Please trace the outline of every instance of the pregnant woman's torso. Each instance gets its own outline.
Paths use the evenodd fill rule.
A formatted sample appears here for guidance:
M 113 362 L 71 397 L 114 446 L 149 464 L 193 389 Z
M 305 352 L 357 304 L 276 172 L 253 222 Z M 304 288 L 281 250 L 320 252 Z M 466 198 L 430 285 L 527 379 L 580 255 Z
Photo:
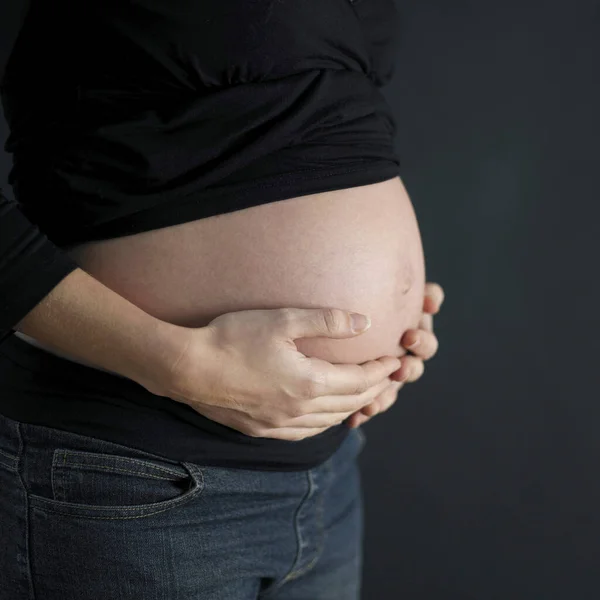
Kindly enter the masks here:
M 386 355 L 402 356 L 405 352 L 399 345 L 401 336 L 406 330 L 417 326 L 422 310 L 425 270 L 421 239 L 413 208 L 400 177 L 379 183 L 303 196 L 262 205 L 130 236 L 91 242 L 70 248 L 67 252 L 75 258 L 84 270 L 148 313 L 162 320 L 182 326 L 202 327 L 220 314 L 249 309 L 292 307 L 310 308 L 335 307 L 371 315 L 372 327 L 359 337 L 340 340 L 325 338 L 300 339 L 295 342 L 302 353 L 335 362 L 359 363 Z M 79 362 L 76 358 L 53 351 L 60 356 Z

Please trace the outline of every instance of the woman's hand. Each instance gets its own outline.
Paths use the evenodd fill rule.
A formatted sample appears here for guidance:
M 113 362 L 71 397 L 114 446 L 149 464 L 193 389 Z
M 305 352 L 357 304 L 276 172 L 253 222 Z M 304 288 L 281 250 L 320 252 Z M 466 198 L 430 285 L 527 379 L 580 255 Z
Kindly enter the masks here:
M 426 283 L 422 318 L 419 323 L 419 328 L 406 330 L 401 339 L 401 345 L 411 353 L 401 357 L 401 367 L 389 376 L 391 382 L 383 392 L 370 404 L 357 411 L 348 419 L 347 424 L 350 428 L 355 428 L 366 422 L 372 417 L 389 409 L 396 401 L 398 392 L 405 383 L 417 381 L 424 374 L 424 361 L 433 357 L 437 352 L 439 345 L 437 338 L 433 332 L 433 315 L 438 313 L 444 300 L 444 292 L 442 287 L 435 283 Z
M 321 359 L 307 357 L 298 351 L 294 340 L 307 337 L 352 338 L 363 332 L 353 330 L 348 311 L 333 308 L 315 309 L 284 308 L 278 309 L 241 311 L 220 315 L 204 327 L 195 329 L 173 326 L 169 375 L 167 381 L 148 390 L 188 405 L 198 413 L 249 436 L 295 441 L 316 435 L 344 421 L 358 410 L 373 402 L 389 386 L 389 376 L 400 369 L 401 361 L 391 355 L 361 364 L 332 364 Z

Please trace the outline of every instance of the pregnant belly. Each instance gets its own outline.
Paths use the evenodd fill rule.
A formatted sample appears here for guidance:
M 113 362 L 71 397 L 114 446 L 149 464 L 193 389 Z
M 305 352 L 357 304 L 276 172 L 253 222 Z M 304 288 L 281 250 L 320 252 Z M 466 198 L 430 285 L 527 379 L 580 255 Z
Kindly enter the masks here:
M 350 339 L 304 338 L 296 341 L 298 349 L 305 354 L 333 362 L 359 363 L 386 355 L 401 356 L 406 353 L 400 346 L 400 338 L 407 328 L 417 327 L 422 310 L 425 270 L 421 239 L 413 208 L 400 177 L 379 183 L 297 197 L 130 236 L 92 242 L 71 248 L 69 252 L 87 272 L 153 316 L 174 324 L 191 327 L 202 327 L 220 314 L 242 310 L 289 307 L 310 308 L 335 307 L 370 315 L 373 324 L 366 333 Z

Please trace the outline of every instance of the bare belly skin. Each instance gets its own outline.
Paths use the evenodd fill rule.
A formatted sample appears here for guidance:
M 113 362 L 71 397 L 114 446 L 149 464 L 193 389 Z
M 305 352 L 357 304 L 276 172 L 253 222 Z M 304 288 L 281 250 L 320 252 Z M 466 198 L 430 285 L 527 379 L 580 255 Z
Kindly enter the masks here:
M 91 275 L 150 314 L 167 322 L 189 327 L 202 327 L 220 314 L 249 309 L 292 307 L 308 308 L 335 307 L 370 315 L 373 324 L 367 332 L 355 338 L 340 340 L 325 338 L 300 339 L 295 342 L 302 353 L 336 363 L 360 363 L 386 355 L 401 356 L 407 352 L 400 346 L 400 339 L 406 330 L 417 326 L 422 312 L 425 277 L 424 255 L 416 215 L 401 179 L 397 177 L 379 183 L 297 197 L 129 236 L 91 242 L 71 248 L 68 252 Z M 67 355 L 58 355 L 81 363 Z

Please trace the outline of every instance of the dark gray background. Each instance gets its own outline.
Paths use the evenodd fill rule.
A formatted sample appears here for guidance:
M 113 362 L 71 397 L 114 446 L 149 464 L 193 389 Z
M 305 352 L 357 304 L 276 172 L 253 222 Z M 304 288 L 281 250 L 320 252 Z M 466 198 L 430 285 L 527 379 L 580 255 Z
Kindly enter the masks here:
M 427 260 L 428 279 L 443 284 L 447 300 L 434 325 L 442 346 L 420 381 L 403 389 L 394 408 L 365 425 L 368 442 L 361 459 L 366 501 L 366 548 L 363 597 L 368 600 L 591 600 L 600 598 L 600 499 L 599 316 L 600 286 L 596 272 L 599 210 L 600 2 L 514 1 L 398 0 L 403 25 L 395 81 L 385 90 L 400 125 L 397 142 L 403 161 L 403 178 L 419 218 Z M 23 0 L 0 5 L 0 66 L 4 63 L 16 34 Z M 0 153 L 0 185 L 5 187 L 10 157 Z M 0 140 L 6 140 L 7 130 L 1 121 Z

